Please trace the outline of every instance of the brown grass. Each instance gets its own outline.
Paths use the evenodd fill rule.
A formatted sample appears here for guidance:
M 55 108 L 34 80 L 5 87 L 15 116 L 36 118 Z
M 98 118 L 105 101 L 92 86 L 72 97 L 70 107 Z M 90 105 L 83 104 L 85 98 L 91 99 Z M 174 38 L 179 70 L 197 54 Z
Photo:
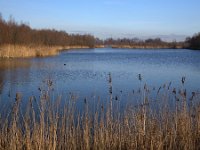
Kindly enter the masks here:
M 28 46 L 24 45 L 1 45 L 0 48 L 0 58 L 17 58 L 34 57 L 42 57 L 58 55 L 61 50 L 75 49 L 90 48 L 87 46 L 64 46 L 66 47 L 58 46 L 40 46 L 32 45 Z
M 186 98 L 186 92 L 182 88 L 178 94 L 175 89 L 170 89 L 165 86 L 162 93 L 159 92 L 157 101 L 152 102 L 148 96 L 148 89 L 146 85 L 139 94 L 142 102 L 139 105 L 127 104 L 126 108 L 121 111 L 115 108 L 120 107 L 119 103 L 120 99 L 115 100 L 111 98 L 112 103 L 106 105 L 98 99 L 95 106 L 96 109 L 92 111 L 93 106 L 90 105 L 90 101 L 88 99 L 84 99 L 83 111 L 78 111 L 76 105 L 77 101 L 76 96 L 72 95 L 64 104 L 60 95 L 57 99 L 52 100 L 49 94 L 51 91 L 52 82 L 48 81 L 47 83 L 49 87 L 47 90 L 41 90 L 41 97 L 38 101 L 34 96 L 29 99 L 25 112 L 22 111 L 21 102 L 21 94 L 17 93 L 14 105 L 11 109 L 2 111 L 0 122 L 0 149 L 12 150 L 19 149 L 26 149 L 30 150 L 35 149 L 46 149 L 50 150 L 61 149 L 82 149 L 86 150 L 91 149 L 147 149 L 158 149 L 162 150 L 167 149 L 180 149 L 191 150 L 200 149 L 200 107 L 199 102 L 200 98 L 198 93 L 192 93 L 192 98 Z M 175 103 L 171 107 L 170 105 L 171 101 Z M 7 117 L 2 117 L 5 113 Z M 112 81 L 109 81 L 111 86 Z M 111 89 L 109 94 L 112 94 Z
M 4 45 L 0 47 L 0 57 L 7 58 L 17 58 L 21 57 L 19 58 L 28 57 L 39 57 L 50 56 L 57 55 L 58 53 L 58 51 L 59 47 L 55 47 L 41 46 L 32 46 L 16 45 Z

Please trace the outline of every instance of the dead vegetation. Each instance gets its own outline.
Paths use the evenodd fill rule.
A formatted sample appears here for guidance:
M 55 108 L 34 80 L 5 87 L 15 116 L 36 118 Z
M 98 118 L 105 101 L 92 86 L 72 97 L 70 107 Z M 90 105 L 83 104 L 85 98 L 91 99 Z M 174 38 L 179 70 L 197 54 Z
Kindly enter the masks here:
M 128 103 L 124 109 L 120 111 L 118 111 L 120 98 L 113 98 L 112 87 L 112 80 L 110 75 L 109 78 L 109 86 L 110 102 L 106 104 L 98 98 L 95 107 L 90 105 L 90 101 L 86 97 L 83 101 L 83 105 L 80 109 L 76 104 L 78 103 L 76 96 L 72 94 L 69 99 L 63 101 L 61 96 L 58 96 L 57 99 L 51 99 L 50 94 L 52 91 L 53 82 L 48 80 L 47 82 L 47 89 L 40 89 L 41 93 L 40 99 L 36 99 L 34 96 L 30 97 L 28 104 L 27 102 L 26 111 L 22 110 L 21 102 L 22 98 L 22 94 L 18 93 L 16 95 L 15 102 L 11 108 L 1 111 L 0 124 L 0 149 L 12 150 L 19 149 L 26 149 L 30 150 L 35 149 L 48 149 L 52 150 L 59 149 L 106 149 L 161 149 L 183 149 L 187 150 L 200 149 L 200 107 L 199 103 L 200 98 L 198 93 L 192 92 L 192 96 L 189 98 L 186 91 L 183 87 L 178 90 L 170 87 L 171 83 L 158 89 L 157 98 L 154 102 L 148 96 L 149 90 L 146 85 L 142 86 L 139 92 L 141 102 L 137 105 L 131 104 Z M 139 75 L 139 79 L 142 83 L 141 75 Z M 183 77 L 182 84 L 184 85 L 185 80 Z

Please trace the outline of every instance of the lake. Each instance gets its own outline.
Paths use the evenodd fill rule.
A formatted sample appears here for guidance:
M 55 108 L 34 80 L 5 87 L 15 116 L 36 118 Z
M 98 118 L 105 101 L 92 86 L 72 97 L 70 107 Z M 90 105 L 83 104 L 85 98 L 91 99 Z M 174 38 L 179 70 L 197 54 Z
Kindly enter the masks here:
M 200 51 L 196 51 L 183 49 L 155 49 L 157 50 L 149 49 L 121 49 L 103 48 L 101 49 L 81 49 L 64 51 L 60 53 L 60 55 L 54 57 L 19 59 L 0 59 L 0 95 L 1 101 L 8 103 L 14 99 L 17 92 L 22 93 L 22 101 L 27 101 L 30 96 L 36 96 L 38 99 L 42 89 L 46 88 L 46 82 L 52 81 L 52 92 L 51 96 L 55 99 L 60 95 L 63 99 L 67 99 L 71 95 L 75 95 L 77 100 L 82 100 L 86 98 L 91 100 L 100 98 L 105 101 L 109 99 L 109 73 L 112 78 L 112 83 L 113 97 L 118 97 L 122 99 L 132 98 L 131 95 L 137 92 L 139 88 L 146 84 L 151 92 L 153 98 L 159 88 L 171 83 L 171 87 L 178 88 L 182 86 L 181 82 L 182 76 L 187 77 L 184 86 L 190 94 L 193 91 L 200 92 Z M 137 78 L 140 73 L 143 81 L 141 81 Z

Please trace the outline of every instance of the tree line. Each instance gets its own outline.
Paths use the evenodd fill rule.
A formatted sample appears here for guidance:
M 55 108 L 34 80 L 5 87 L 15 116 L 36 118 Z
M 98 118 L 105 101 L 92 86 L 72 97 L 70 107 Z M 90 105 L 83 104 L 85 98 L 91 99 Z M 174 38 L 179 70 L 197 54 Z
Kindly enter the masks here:
M 12 17 L 7 21 L 4 20 L 0 14 L 0 45 L 6 44 L 19 45 L 30 45 L 35 46 L 33 45 L 56 46 L 87 46 L 91 48 L 93 48 L 98 45 L 111 46 L 121 47 L 126 46 L 133 47 L 142 47 L 146 48 L 150 47 L 152 48 L 156 47 L 167 48 L 183 48 L 196 49 L 200 49 L 200 33 L 196 34 L 192 37 L 188 37 L 185 41 L 181 42 L 175 42 L 177 41 L 169 42 L 163 41 L 159 38 L 142 40 L 137 38 L 124 38 L 116 39 L 110 38 L 103 40 L 96 38 L 93 36 L 89 34 L 82 35 L 78 34 L 69 34 L 65 31 L 58 31 L 54 29 L 33 29 L 28 25 L 24 23 L 17 23 Z
M 77 34 L 69 34 L 64 31 L 58 31 L 54 29 L 33 29 L 28 25 L 24 23 L 17 23 L 12 17 L 7 21 L 5 21 L 0 15 L 0 45 L 5 44 L 11 44 L 16 45 L 14 44 L 29 45 L 34 45 L 55 46 L 86 46 L 91 47 L 91 48 L 95 46 L 95 40 L 94 36 L 87 34 L 83 35 Z
M 184 40 L 186 41 L 178 42 L 174 41 L 170 42 L 163 41 L 159 38 L 151 39 L 151 38 L 144 40 L 143 40 L 136 38 L 131 39 L 127 38 L 124 38 L 118 39 L 109 38 L 103 41 L 104 45 L 115 45 L 117 47 L 129 46 L 134 48 L 135 47 L 142 47 L 147 48 L 149 47 L 154 48 L 158 47 L 163 48 L 184 48 L 189 49 L 200 50 L 200 33 L 198 33 L 191 37 L 188 37 Z
M 155 39 L 150 38 L 145 40 L 143 40 L 136 38 L 130 39 L 128 38 L 116 39 L 108 38 L 110 39 L 106 39 L 104 42 L 105 45 L 111 45 L 120 46 L 118 47 L 122 46 L 139 47 L 145 47 L 143 48 L 148 47 L 146 48 L 151 47 L 162 47 L 173 48 L 177 48 L 178 46 L 182 46 L 183 43 L 174 41 L 175 42 L 167 42 L 163 41 L 159 38 L 155 38 Z
M 193 37 L 189 37 L 185 39 L 187 40 L 185 42 L 187 46 L 186 48 L 195 49 L 196 50 L 200 50 L 200 33 L 195 34 Z

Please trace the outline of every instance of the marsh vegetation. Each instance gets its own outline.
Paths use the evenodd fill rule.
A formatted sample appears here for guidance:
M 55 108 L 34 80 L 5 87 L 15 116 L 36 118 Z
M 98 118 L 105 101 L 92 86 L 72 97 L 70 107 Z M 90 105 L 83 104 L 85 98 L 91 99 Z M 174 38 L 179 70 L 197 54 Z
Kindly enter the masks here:
M 181 80 L 182 86 L 178 89 L 171 87 L 171 83 L 163 85 L 158 89 L 153 89 L 157 91 L 157 95 L 155 99 L 149 98 L 150 90 L 147 85 L 142 82 L 142 77 L 139 73 L 138 79 L 141 83 L 141 87 L 127 103 L 123 109 L 120 110 L 121 98 L 113 95 L 112 88 L 112 77 L 110 73 L 108 76 L 108 91 L 109 99 L 105 104 L 99 96 L 94 102 L 86 98 L 81 100 L 83 103 L 82 108 L 77 107 L 78 100 L 76 95 L 72 94 L 62 102 L 62 95 L 52 98 L 51 94 L 53 91 L 54 82 L 50 80 L 46 80 L 44 89 L 39 89 L 41 92 L 39 100 L 34 96 L 30 97 L 25 107 L 21 103 L 23 93 L 17 93 L 13 102 L 7 109 L 1 109 L 0 128 L 0 148 L 3 149 L 53 149 L 140 149 L 200 149 L 200 93 L 196 92 L 188 93 L 184 86 L 185 80 L 185 76 Z M 134 103 L 137 98 L 139 103 Z

